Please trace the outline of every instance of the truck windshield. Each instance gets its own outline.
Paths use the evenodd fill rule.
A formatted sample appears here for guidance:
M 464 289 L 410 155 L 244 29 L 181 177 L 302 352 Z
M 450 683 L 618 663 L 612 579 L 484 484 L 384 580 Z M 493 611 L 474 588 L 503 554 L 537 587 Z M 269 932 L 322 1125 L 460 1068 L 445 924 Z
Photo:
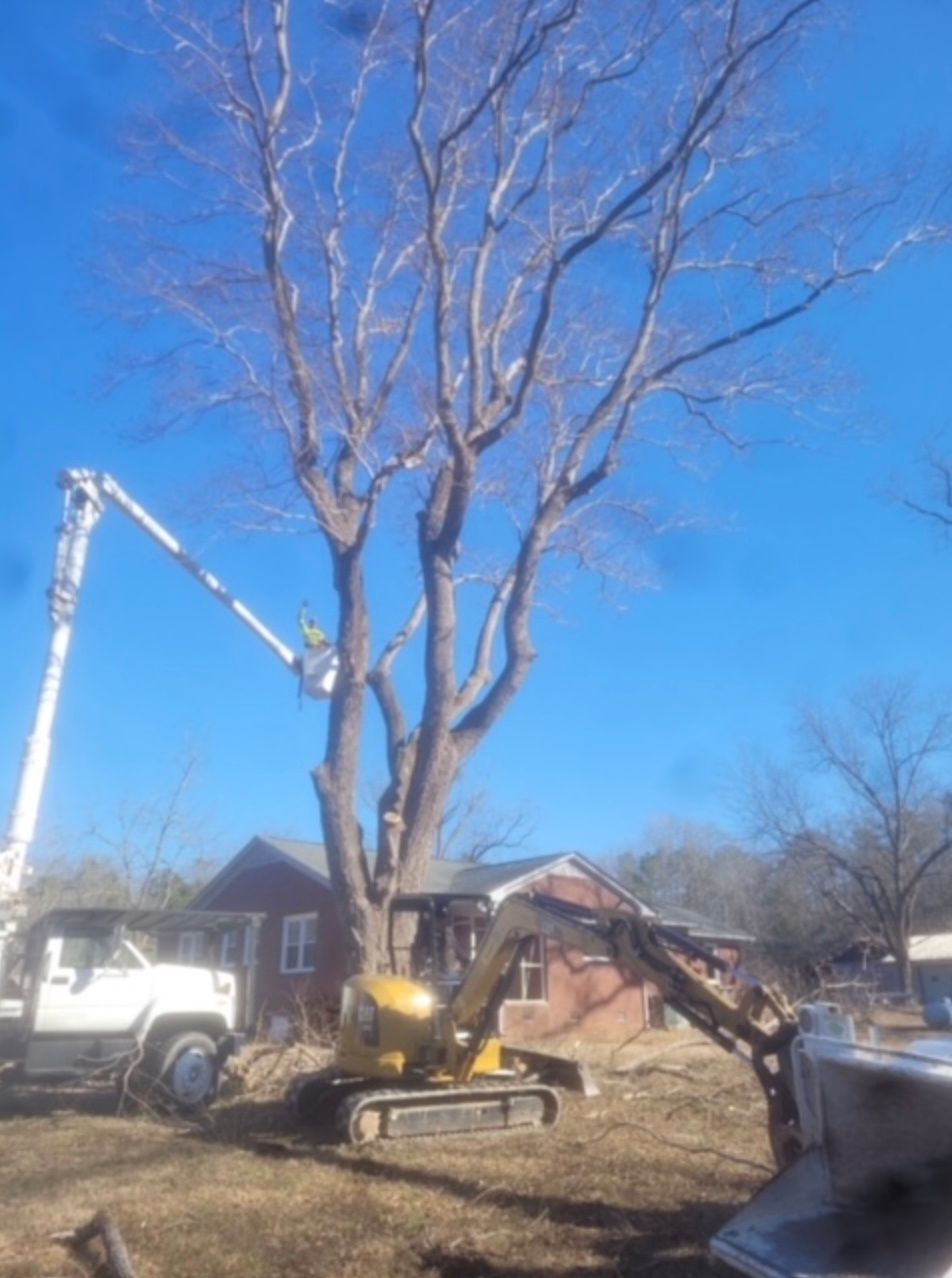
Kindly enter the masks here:
M 140 968 L 143 964 L 133 948 L 125 941 L 116 942 L 115 934 L 110 931 L 101 930 L 95 931 L 75 929 L 68 929 L 63 936 L 59 962 L 59 967 L 83 970 L 109 968 Z

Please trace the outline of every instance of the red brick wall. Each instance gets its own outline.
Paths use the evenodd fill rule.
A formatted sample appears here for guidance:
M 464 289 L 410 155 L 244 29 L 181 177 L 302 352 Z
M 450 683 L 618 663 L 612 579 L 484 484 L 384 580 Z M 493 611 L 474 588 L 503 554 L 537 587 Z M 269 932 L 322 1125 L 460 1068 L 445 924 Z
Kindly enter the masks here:
M 506 1002 L 502 1010 L 501 1029 L 505 1037 L 515 1040 L 534 1040 L 573 1035 L 608 1041 L 620 1041 L 630 1036 L 645 1026 L 647 1005 L 644 984 L 610 964 L 589 962 L 578 951 L 565 951 L 561 945 L 550 941 L 546 945 L 547 1000 L 543 1003 Z M 531 885 L 531 891 L 596 908 L 616 908 L 623 904 L 618 896 L 591 880 L 564 876 L 549 876 Z
M 273 863 L 244 871 L 209 902 L 209 909 L 263 911 L 267 916 L 260 929 L 256 985 L 256 1006 L 266 1012 L 283 1012 L 297 997 L 338 999 L 345 972 L 342 928 L 333 896 L 329 890 L 286 865 Z M 313 912 L 318 914 L 315 972 L 311 974 L 289 975 L 280 974 L 283 917 Z

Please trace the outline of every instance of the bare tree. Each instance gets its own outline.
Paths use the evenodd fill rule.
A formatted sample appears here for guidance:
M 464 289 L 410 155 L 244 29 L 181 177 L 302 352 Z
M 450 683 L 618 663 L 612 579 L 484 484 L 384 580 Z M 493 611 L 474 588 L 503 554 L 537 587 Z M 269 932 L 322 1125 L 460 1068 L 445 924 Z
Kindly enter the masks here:
M 198 754 L 189 747 L 178 762 L 169 786 L 146 798 L 126 798 L 112 814 L 81 831 L 48 837 L 38 850 L 38 871 L 30 882 L 27 893 L 30 915 L 37 916 L 54 906 L 96 904 L 127 908 L 165 908 L 183 905 L 212 874 L 220 857 L 203 823 L 190 805 L 190 789 L 199 768 Z
M 786 861 L 802 866 L 808 886 L 851 922 L 857 939 L 876 940 L 894 954 L 904 991 L 913 988 L 909 941 L 925 889 L 938 880 L 952 849 L 952 795 L 936 763 L 948 764 L 952 749 L 952 716 L 947 709 L 918 701 L 907 684 L 874 684 L 852 696 L 846 716 L 839 717 L 815 710 L 804 711 L 799 723 L 805 766 L 822 781 L 811 802 L 801 775 L 773 768 L 754 774 L 751 793 L 759 827 Z
M 527 811 L 523 807 L 501 808 L 493 804 L 487 791 L 483 787 L 452 797 L 445 806 L 434 856 L 441 859 L 481 861 L 498 852 L 511 852 L 524 848 L 534 829 L 534 825 Z
M 945 532 L 952 530 L 952 459 L 934 450 L 925 459 L 925 472 L 927 481 L 926 492 L 917 499 L 907 495 L 900 499 L 903 505 L 914 513 L 931 521 Z
M 572 568 L 617 568 L 651 524 L 654 498 L 637 463 L 669 451 L 693 458 L 709 443 L 740 449 L 757 440 L 755 416 L 743 407 L 804 393 L 810 363 L 775 338 L 832 293 L 879 273 L 903 250 L 941 236 L 935 216 L 908 173 L 825 172 L 799 146 L 790 85 L 802 73 L 821 0 L 696 0 L 619 5 L 582 1 L 388 0 L 348 6 L 285 0 L 143 0 L 144 29 L 123 36 L 165 74 L 169 94 L 143 119 L 135 151 L 148 182 L 119 267 L 164 340 L 171 319 L 181 340 L 142 361 L 171 398 L 170 424 L 228 414 L 232 489 L 247 525 L 310 528 L 325 542 L 338 609 L 334 636 L 342 661 L 321 764 L 313 772 L 331 870 L 356 966 L 382 961 L 385 911 L 396 890 L 418 887 L 460 771 L 521 690 L 535 659 L 531 621 L 541 582 L 560 554 Z M 389 782 L 378 806 L 376 835 L 366 846 L 356 808 L 368 698 L 382 715 Z M 403 623 L 372 602 L 367 582 L 381 549 L 405 567 L 407 599 Z M 422 655 L 423 703 L 410 709 L 397 660 L 411 648 Z
M 616 855 L 612 869 L 617 877 L 652 904 L 677 907 L 695 911 L 711 920 L 755 933 L 760 921 L 759 909 L 762 883 L 767 871 L 766 862 L 717 827 L 696 822 L 666 818 L 649 824 L 634 845 Z

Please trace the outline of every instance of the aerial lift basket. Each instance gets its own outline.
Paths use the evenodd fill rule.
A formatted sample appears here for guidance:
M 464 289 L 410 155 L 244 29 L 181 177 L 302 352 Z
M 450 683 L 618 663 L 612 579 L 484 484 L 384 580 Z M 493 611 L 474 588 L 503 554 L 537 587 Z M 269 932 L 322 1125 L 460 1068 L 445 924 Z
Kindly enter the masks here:
M 332 696 L 336 682 L 339 665 L 338 651 L 332 645 L 326 644 L 319 647 L 305 647 L 301 659 L 301 683 L 303 691 L 309 696 L 315 699 L 326 699 Z

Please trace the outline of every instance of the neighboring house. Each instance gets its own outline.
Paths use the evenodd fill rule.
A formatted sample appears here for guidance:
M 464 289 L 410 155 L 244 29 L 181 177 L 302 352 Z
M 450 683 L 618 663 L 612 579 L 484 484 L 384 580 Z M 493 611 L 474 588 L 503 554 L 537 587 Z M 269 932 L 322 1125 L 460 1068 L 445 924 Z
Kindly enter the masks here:
M 952 932 L 947 931 L 911 935 L 909 950 L 913 973 L 913 985 L 911 993 L 923 1003 L 952 997 Z M 880 947 L 856 944 L 838 956 L 831 965 L 836 981 L 843 985 L 853 984 L 864 988 L 872 995 L 897 995 L 900 991 L 899 971 L 894 958 Z
M 894 995 L 899 993 L 899 972 L 894 960 L 885 950 L 883 946 L 871 941 L 857 941 L 842 951 L 821 968 L 825 978 L 824 985 L 830 997 L 848 1002 L 851 996 L 880 995 Z
M 909 942 L 909 954 L 912 967 L 913 983 L 912 992 L 923 1004 L 944 998 L 952 998 L 952 931 L 912 935 Z M 899 989 L 897 966 L 892 956 L 887 956 L 879 965 L 881 975 L 879 988 L 883 993 Z
M 943 998 L 952 998 L 952 932 L 937 932 L 924 935 L 915 935 L 910 938 L 910 953 L 916 990 L 923 1004 Z
M 259 943 L 256 985 L 258 1006 L 264 1017 L 287 1015 L 302 998 L 336 1000 L 346 973 L 344 938 L 322 845 L 274 837 L 254 837 L 191 902 L 191 908 L 253 910 L 265 913 Z M 512 995 L 500 1011 L 500 1031 L 509 1037 L 536 1039 L 571 1033 L 608 1039 L 628 1037 L 649 1023 L 651 988 L 607 962 L 564 951 L 560 945 L 539 941 L 517 972 Z M 654 918 L 657 914 L 598 866 L 575 852 L 493 864 L 440 860 L 432 861 L 421 893 L 453 900 L 453 943 L 463 961 L 474 954 L 489 917 L 502 900 L 514 893 L 540 893 L 595 908 L 638 908 Z M 682 911 L 679 922 L 666 911 L 664 920 L 706 942 L 709 938 L 736 958 L 743 937 Z M 199 941 L 184 936 L 179 957 L 234 964 L 236 955 L 198 953 Z

